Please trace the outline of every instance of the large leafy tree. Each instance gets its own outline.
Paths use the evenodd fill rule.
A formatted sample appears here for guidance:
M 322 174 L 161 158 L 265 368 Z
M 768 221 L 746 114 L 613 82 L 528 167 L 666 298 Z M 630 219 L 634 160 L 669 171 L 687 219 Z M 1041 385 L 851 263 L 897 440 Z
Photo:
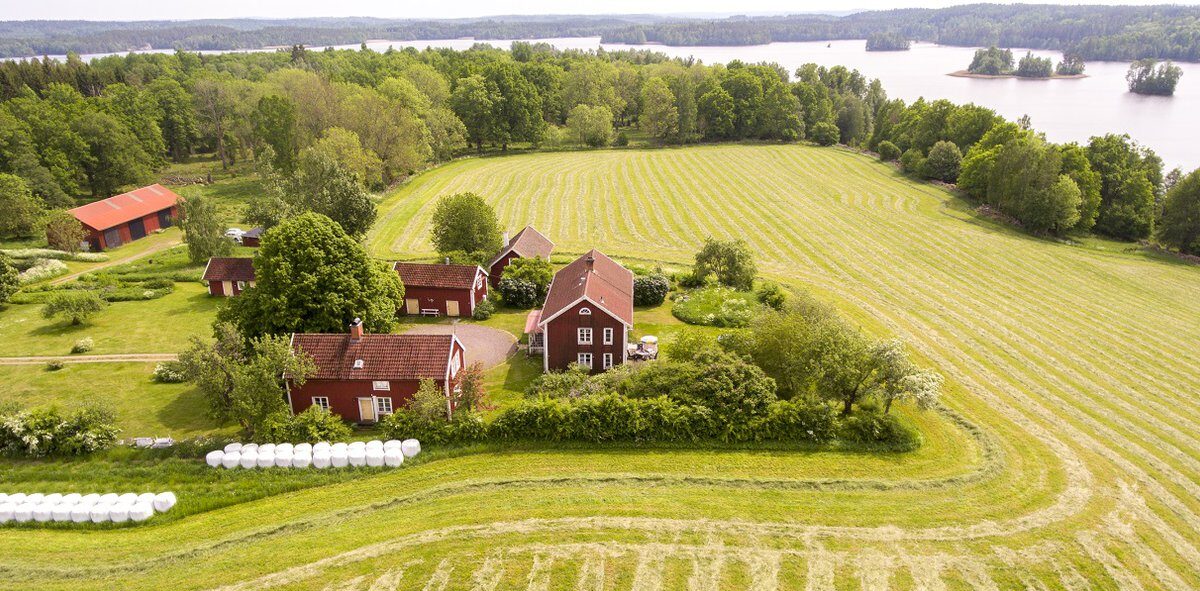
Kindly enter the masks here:
M 494 106 L 501 98 L 495 89 L 489 87 L 488 83 L 481 75 L 475 74 L 458 80 L 454 91 L 449 100 L 453 111 L 465 126 L 467 136 L 478 151 L 482 151 L 483 144 L 493 139 L 493 131 L 496 125 L 493 110 Z
M 642 88 L 641 97 L 641 115 L 639 121 L 641 128 L 657 140 L 663 141 L 670 140 L 679 133 L 679 113 L 677 108 L 675 95 L 665 80 L 659 77 L 653 77 L 646 81 Z
M 224 228 L 215 205 L 208 199 L 198 194 L 180 201 L 180 224 L 189 253 L 190 260 L 195 264 L 201 264 L 211 257 L 228 255 L 232 249 L 232 244 L 224 234 Z
M 115 194 L 121 186 L 143 182 L 151 176 L 153 165 L 153 158 L 145 152 L 136 136 L 114 116 L 99 112 L 87 112 L 74 121 L 72 128 L 87 147 L 82 157 L 82 167 L 93 197 L 107 197 Z
M 296 108 L 295 104 L 286 97 L 273 95 L 263 97 L 259 100 L 252 117 L 254 134 L 261 147 L 269 147 L 272 166 L 279 170 L 290 173 L 295 167 L 296 157 L 299 150 Z
M 181 161 L 190 154 L 198 137 L 198 123 L 191 96 L 177 81 L 171 78 L 162 77 L 155 80 L 147 89 L 157 102 L 160 115 L 159 126 L 162 131 L 162 137 L 171 158 L 177 162 Z
M 753 283 L 756 273 L 756 268 L 749 245 L 743 239 L 723 241 L 708 237 L 700 250 L 695 254 L 694 271 L 699 278 L 714 275 L 719 283 L 739 290 L 748 291 L 753 289 Z
M 606 146 L 611 141 L 613 125 L 613 116 L 607 107 L 581 104 L 573 108 L 567 118 L 567 126 L 578 141 L 592 147 Z
M 271 228 L 290 218 L 309 212 L 319 213 L 337 222 L 347 234 L 357 237 L 363 236 L 373 223 L 377 214 L 375 203 L 363 187 L 356 174 L 335 160 L 336 156 L 321 150 L 305 151 L 297 170 L 290 174 L 268 169 L 266 174 L 268 181 L 266 194 L 251 203 L 246 219 L 267 228 Z
M 482 197 L 473 193 L 461 193 L 441 198 L 436 206 L 432 218 L 432 242 L 439 253 L 463 252 L 475 257 L 488 256 L 496 252 L 503 245 L 500 227 L 495 211 Z
M 76 217 L 65 210 L 55 210 L 46 217 L 46 232 L 48 244 L 51 248 L 73 253 L 80 251 L 82 242 L 88 235 Z
M 542 110 L 541 99 L 535 86 L 521 75 L 520 68 L 515 64 L 508 62 L 490 63 L 484 70 L 484 76 L 488 84 L 504 99 L 493 103 L 494 138 L 504 150 L 512 142 L 530 142 L 535 144 L 541 140 L 545 127 L 545 122 L 542 118 Z
M 0 238 L 21 238 L 33 236 L 39 228 L 39 223 L 43 212 L 41 201 L 33 195 L 23 178 L 10 174 L 0 173 L 0 222 Z
M 1200 170 L 1196 170 L 1184 177 L 1173 186 L 1167 194 L 1163 204 L 1163 210 L 1158 235 L 1159 240 L 1167 245 L 1178 249 L 1185 254 L 1200 254 Z
M 403 304 L 403 287 L 397 274 L 369 258 L 361 245 L 343 230 L 338 223 L 321 214 L 309 212 L 284 221 L 264 235 L 255 261 L 256 287 L 242 294 L 219 312 L 219 319 L 235 324 L 244 337 L 250 338 L 268 334 L 278 335 L 294 332 L 343 332 L 354 318 L 361 318 L 367 331 L 388 332 L 394 324 L 396 312 Z
M 1162 179 L 1162 161 L 1150 150 L 1132 142 L 1127 135 L 1109 134 L 1092 138 L 1087 148 L 1087 155 L 1093 169 L 1099 174 L 1101 182 L 1101 204 L 1096 226 L 1097 231 L 1116 237 L 1131 240 L 1149 237 L 1153 231 L 1156 196 L 1161 189 Z

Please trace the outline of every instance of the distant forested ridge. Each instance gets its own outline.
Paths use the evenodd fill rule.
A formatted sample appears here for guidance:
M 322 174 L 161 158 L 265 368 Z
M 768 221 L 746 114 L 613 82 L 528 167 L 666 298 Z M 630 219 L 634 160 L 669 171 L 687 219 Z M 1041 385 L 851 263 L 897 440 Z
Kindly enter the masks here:
M 115 22 L 57 21 L 0 22 L 0 57 L 116 52 L 140 49 L 228 50 L 299 44 L 314 46 L 352 44 L 371 39 L 407 40 L 473 38 L 482 39 L 535 39 L 557 37 L 601 36 L 603 42 L 681 46 L 749 45 L 785 41 L 810 41 L 869 38 L 880 34 L 957 46 L 990 46 L 1061 50 L 1089 60 L 1169 59 L 1179 61 L 1200 61 L 1200 6 L 1083 6 L 971 4 L 941 9 L 906 9 L 862 12 L 840 17 L 828 15 L 800 15 L 714 19 L 674 18 L 647 16 L 522 16 L 430 21 L 376 19 L 372 18 Z

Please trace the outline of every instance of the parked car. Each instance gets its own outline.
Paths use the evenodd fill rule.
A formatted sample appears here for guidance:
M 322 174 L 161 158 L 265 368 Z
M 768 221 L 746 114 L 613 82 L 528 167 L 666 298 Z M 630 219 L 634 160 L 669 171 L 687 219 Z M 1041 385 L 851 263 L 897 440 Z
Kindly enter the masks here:
M 239 244 L 243 243 L 242 242 L 242 238 L 245 234 L 247 232 L 239 228 L 230 228 L 225 232 L 225 236 L 230 239 Z

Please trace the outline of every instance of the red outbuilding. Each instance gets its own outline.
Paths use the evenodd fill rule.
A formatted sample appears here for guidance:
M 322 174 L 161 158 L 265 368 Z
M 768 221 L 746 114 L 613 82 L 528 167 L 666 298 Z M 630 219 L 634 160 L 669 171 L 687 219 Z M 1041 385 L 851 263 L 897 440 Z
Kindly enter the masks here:
M 405 313 L 411 315 L 444 316 L 472 316 L 478 303 L 486 299 L 488 294 L 487 274 L 482 267 L 469 265 L 409 263 L 397 262 L 394 267 L 404 285 L 405 295 Z
M 241 245 L 248 247 L 260 247 L 260 239 L 264 229 L 260 227 L 255 227 L 243 234 L 241 238 Z
M 594 248 L 557 272 L 550 285 L 544 306 L 537 318 L 537 331 L 540 335 L 531 334 L 531 343 L 536 339 L 542 346 L 544 371 L 563 370 L 575 362 L 588 367 L 596 374 L 626 361 L 628 334 L 633 327 L 633 273 Z
M 554 249 L 554 244 L 545 236 L 531 226 L 527 226 L 510 239 L 506 240 L 506 244 L 494 258 L 488 263 L 487 267 L 490 280 L 493 286 L 498 285 L 504 270 L 511 261 L 516 258 L 530 258 L 539 257 L 548 261 Z
M 458 390 L 466 352 L 460 340 L 452 335 L 364 334 L 361 323 L 356 320 L 348 334 L 292 334 L 291 341 L 294 354 L 307 354 L 316 366 L 316 373 L 299 386 L 288 380 L 288 403 L 293 413 L 299 413 L 311 406 L 319 406 L 355 423 L 370 424 L 406 405 L 418 389 L 421 379 L 433 380 L 446 395 L 448 409 Z
M 72 215 L 82 224 L 87 234 L 85 239 L 90 249 L 94 251 L 115 248 L 125 243 L 145 237 L 150 232 L 172 226 L 178 215 L 177 203 L 181 197 L 157 183 L 69 210 Z
M 207 264 L 201 279 L 208 286 L 210 295 L 219 296 L 237 296 L 246 289 L 255 286 L 255 272 L 252 258 L 240 257 L 211 257 Z

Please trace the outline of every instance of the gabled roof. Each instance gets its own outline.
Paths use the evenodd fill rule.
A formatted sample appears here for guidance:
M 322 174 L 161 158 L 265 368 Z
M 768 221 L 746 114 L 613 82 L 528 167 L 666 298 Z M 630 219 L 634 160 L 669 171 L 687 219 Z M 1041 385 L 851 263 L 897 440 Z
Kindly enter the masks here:
M 181 197 L 158 183 L 68 210 L 81 222 L 96 230 L 105 230 L 133 220 L 138 219 L 175 205 Z
M 385 334 L 365 334 L 355 342 L 345 333 L 331 334 L 299 333 L 292 335 L 292 347 L 295 352 L 303 352 L 313 359 L 318 371 L 308 379 L 341 380 L 388 380 L 445 379 L 453 348 L 454 335 Z M 362 360 L 362 368 L 355 369 L 355 363 Z
M 557 272 L 552 280 L 541 315 L 540 325 L 544 326 L 562 312 L 585 299 L 617 318 L 629 326 L 633 326 L 633 273 L 594 248 Z
M 259 238 L 265 230 L 261 227 L 255 227 L 250 230 L 246 231 L 242 236 L 244 238 Z
M 487 265 L 489 269 L 508 253 L 513 252 L 522 258 L 531 258 L 538 257 L 548 260 L 553 251 L 554 245 L 548 238 L 531 226 L 526 226 L 513 237 Z
M 209 260 L 202 277 L 203 281 L 254 281 L 256 277 L 252 258 L 244 257 L 213 257 Z
M 479 273 L 485 273 L 479 266 L 446 264 L 431 264 L 396 262 L 393 267 L 406 287 L 421 287 L 455 289 L 472 289 Z

